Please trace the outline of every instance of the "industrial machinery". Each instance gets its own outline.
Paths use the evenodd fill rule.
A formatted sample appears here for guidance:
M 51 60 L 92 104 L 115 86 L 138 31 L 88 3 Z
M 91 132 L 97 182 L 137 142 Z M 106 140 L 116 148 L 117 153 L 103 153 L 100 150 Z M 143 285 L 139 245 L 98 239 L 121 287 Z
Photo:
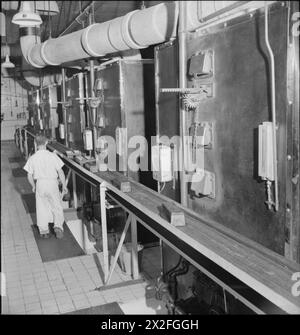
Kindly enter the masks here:
M 78 73 L 69 78 L 66 79 L 65 90 L 66 95 L 64 104 L 65 114 L 65 118 L 64 127 L 66 127 L 65 131 L 65 135 L 61 134 L 59 136 L 66 136 L 65 140 L 69 147 L 75 149 L 82 151 L 84 150 L 83 131 L 85 128 L 84 101 L 84 73 Z M 60 126 L 62 129 L 62 122 Z
M 154 106 L 154 91 L 149 90 L 144 93 L 144 82 L 151 80 L 153 81 L 153 61 L 149 60 L 132 60 L 120 59 L 105 65 L 103 65 L 96 69 L 95 81 L 93 89 L 99 101 L 95 123 L 97 130 L 97 139 L 96 148 L 98 155 L 98 161 L 101 161 L 101 156 L 105 150 L 116 150 L 117 155 L 116 166 L 108 167 L 112 170 L 120 171 L 126 175 L 136 180 L 140 180 L 140 170 L 148 171 L 148 165 L 143 169 L 135 169 L 129 166 L 130 162 L 130 156 L 136 148 L 134 141 L 134 136 L 145 136 L 146 121 L 146 114 L 152 113 L 151 106 L 145 104 L 144 97 L 146 93 L 152 97 Z M 103 142 L 107 136 L 113 138 L 116 142 L 115 148 L 106 147 Z M 140 153 L 140 161 L 143 161 L 143 156 L 147 154 L 147 150 Z M 150 179 L 152 175 L 148 173 Z M 107 152 L 108 157 L 111 154 Z
M 48 147 L 59 154 L 73 174 L 70 187 L 73 205 L 81 211 L 91 240 L 98 241 L 99 250 L 105 250 L 102 225 L 105 220 L 111 248 L 115 248 L 119 240 L 124 241 L 130 220 L 138 223 L 137 240 L 145 245 L 160 242 L 162 275 L 157 282 L 157 298 L 163 300 L 172 314 L 221 314 L 290 312 L 299 311 L 296 299 L 290 292 L 287 275 L 300 270 L 299 197 L 299 153 L 299 97 L 296 89 L 300 71 L 295 64 L 299 54 L 299 47 L 292 35 L 291 13 L 296 11 L 295 4 L 276 2 L 269 4 L 231 2 L 218 10 L 200 1 L 188 3 L 170 4 L 131 13 L 108 24 L 95 24 L 71 36 L 78 60 L 92 56 L 88 66 L 78 69 L 76 74 L 67 77 L 64 68 L 61 85 L 47 86 L 34 91 L 30 105 L 29 122 L 33 136 L 41 130 L 53 140 Z M 37 57 L 40 47 L 44 51 L 55 47 L 56 40 L 42 46 L 36 45 L 29 50 L 40 68 L 48 62 L 62 63 L 77 59 L 66 51 L 60 56 Z M 129 59 L 121 53 L 128 49 L 143 49 L 154 44 L 154 60 L 146 58 Z M 184 220 L 177 226 L 160 214 L 161 204 L 179 214 Z M 168 29 L 159 30 L 163 20 L 154 20 L 155 15 L 163 15 L 164 11 L 174 18 Z M 138 15 L 157 24 L 149 36 L 141 27 Z M 98 65 L 93 64 L 95 59 L 118 51 L 120 55 Z M 94 40 L 101 29 L 104 37 L 100 42 Z M 20 130 L 16 135 L 17 145 L 21 135 Z M 116 33 L 121 26 L 124 30 L 124 34 Z
M 295 195 L 289 186 L 292 175 L 288 173 L 290 162 L 286 159 L 290 150 L 293 122 L 288 116 L 290 112 L 288 82 L 293 70 L 289 64 L 290 50 L 284 47 L 288 45 L 289 19 L 289 8 L 278 3 L 270 9 L 268 26 L 269 32 L 265 37 L 265 14 L 258 12 L 249 14 L 230 20 L 203 31 L 189 33 L 186 42 L 187 91 L 176 89 L 179 78 L 178 67 L 178 41 L 173 41 L 155 47 L 155 58 L 157 82 L 157 133 L 161 136 L 166 135 L 170 139 L 175 136 L 186 135 L 186 166 L 182 177 L 185 181 L 187 190 L 186 204 L 206 220 L 223 225 L 288 258 L 292 258 L 295 248 L 294 241 L 297 223 L 292 219 L 291 202 Z M 203 275 L 195 275 L 195 268 L 191 267 L 184 275 L 178 274 L 177 294 L 174 298 L 179 305 L 192 296 L 205 296 L 202 291 L 216 292 L 219 298 L 213 303 L 211 296 L 204 298 L 209 307 L 225 314 L 223 293 L 218 294 L 218 289 L 207 289 L 212 283 Z M 178 181 L 179 175 L 175 174 L 172 178 L 166 180 L 163 194 L 177 201 L 182 199 Z M 169 273 L 175 266 L 179 256 L 167 245 L 163 245 L 164 274 Z M 274 54 L 276 69 L 274 78 L 268 76 L 268 54 L 266 38 L 270 40 Z M 270 119 L 271 101 L 274 97 L 276 101 L 276 143 L 272 137 L 272 122 L 264 122 Z M 175 119 L 169 117 L 169 110 L 178 110 L 181 102 L 185 116 L 185 125 L 180 118 L 178 113 Z M 276 82 L 276 96 L 271 98 L 269 88 L 272 80 Z M 173 288 L 175 275 L 171 278 L 167 276 L 166 280 Z M 278 164 L 274 162 L 273 149 L 276 145 Z M 273 183 L 276 178 L 280 192 L 276 193 Z M 228 308 L 236 308 L 235 301 L 231 299 L 231 307 L 227 300 Z M 274 175 L 274 164 L 277 165 L 277 176 Z M 168 145 L 165 140 L 162 136 L 161 144 Z M 189 287 L 194 288 L 188 292 Z
M 51 139 L 55 139 L 58 126 L 58 110 L 57 112 L 58 104 L 58 97 L 57 97 L 60 86 L 55 84 L 50 86 L 44 87 L 41 90 L 42 104 L 41 102 L 42 114 L 42 118 L 43 122 L 44 132 L 47 137 Z

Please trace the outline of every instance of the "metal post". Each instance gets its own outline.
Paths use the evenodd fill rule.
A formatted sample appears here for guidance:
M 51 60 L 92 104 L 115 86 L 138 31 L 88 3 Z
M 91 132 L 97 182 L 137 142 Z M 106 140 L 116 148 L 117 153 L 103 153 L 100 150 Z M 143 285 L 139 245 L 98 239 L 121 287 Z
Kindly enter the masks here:
M 96 154 L 97 134 L 96 117 L 97 109 L 95 108 L 91 108 L 92 114 L 92 122 L 93 141 L 94 143 L 93 148 L 94 150 L 93 155 L 96 159 Z M 94 85 L 95 81 L 95 77 L 94 60 L 90 58 L 89 62 L 90 66 L 90 85 L 91 97 L 92 99 L 95 98 Z M 89 25 L 93 24 L 94 23 L 94 19 L 93 14 L 94 13 L 90 12 L 89 17 Z
M 117 249 L 115 253 L 113 262 L 111 266 L 109 275 L 106 283 L 104 284 L 108 284 L 111 278 L 118 259 L 124 242 L 128 228 L 130 224 L 132 219 L 132 215 L 129 213 L 124 229 L 121 235 L 119 243 Z
M 72 171 L 72 178 L 73 194 L 73 204 L 75 209 L 77 209 L 78 205 L 77 193 L 76 180 L 76 175 L 74 171 Z
M 68 146 L 67 129 L 67 121 L 66 108 L 65 104 L 66 100 L 66 72 L 65 68 L 62 68 L 62 99 L 63 103 L 62 107 L 63 115 L 63 120 L 65 136 L 65 145 Z
M 106 213 L 105 199 L 106 195 L 106 188 L 104 183 L 100 183 L 100 199 L 101 217 L 102 235 L 103 247 L 103 251 L 104 271 L 104 283 L 107 283 L 107 281 L 109 273 L 108 244 L 107 228 Z
M 20 150 L 23 155 L 23 142 L 22 131 L 22 127 L 20 130 Z
M 132 216 L 131 225 L 131 233 L 132 247 L 132 251 L 131 255 L 132 259 L 132 271 L 133 279 L 138 279 L 139 277 L 138 255 L 137 235 L 137 223 L 136 218 L 133 214 Z
M 275 192 L 274 200 L 275 210 L 278 211 L 279 207 L 278 188 L 278 184 L 277 161 L 277 148 L 276 125 L 276 99 L 275 76 L 275 61 L 274 54 L 270 45 L 268 29 L 269 29 L 268 12 L 269 7 L 267 1 L 265 1 L 265 40 L 270 59 L 270 72 L 271 94 L 271 102 L 272 122 L 272 126 L 273 148 L 273 157 L 274 179 L 274 194 Z
M 186 88 L 187 84 L 186 73 L 187 69 L 186 48 L 186 19 L 187 15 L 186 10 L 186 1 L 179 1 L 179 30 L 178 34 L 179 48 L 179 88 Z M 182 99 L 180 102 L 180 136 L 182 141 L 182 145 L 181 158 L 182 163 L 180 175 L 180 179 L 181 201 L 182 205 L 187 206 L 187 184 L 185 180 L 185 171 L 186 145 L 185 141 L 186 131 L 186 113 Z
M 27 160 L 28 156 L 28 148 L 27 137 L 27 133 L 26 129 L 24 129 L 24 133 L 25 147 L 24 146 L 25 152 L 25 157 Z

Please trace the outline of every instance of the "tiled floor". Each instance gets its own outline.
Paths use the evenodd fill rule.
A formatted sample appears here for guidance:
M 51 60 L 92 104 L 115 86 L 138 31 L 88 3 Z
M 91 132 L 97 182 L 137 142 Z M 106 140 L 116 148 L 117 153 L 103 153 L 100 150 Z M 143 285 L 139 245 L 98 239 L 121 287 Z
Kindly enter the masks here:
M 36 244 L 31 227 L 32 223 L 31 217 L 25 210 L 20 193 L 28 193 L 28 188 L 16 186 L 16 181 L 11 172 L 12 168 L 20 167 L 20 163 L 9 163 L 8 158 L 20 155 L 13 142 L 1 142 L 1 257 L 2 279 L 5 274 L 5 284 L 2 280 L 2 286 L 6 286 L 6 296 L 2 297 L 2 314 L 61 314 L 90 307 L 104 304 L 115 301 L 119 303 L 125 314 L 162 314 L 165 310 L 161 303 L 154 299 L 155 291 L 153 285 L 154 280 L 159 274 L 159 264 L 160 260 L 158 248 L 143 249 L 143 276 L 145 280 L 141 283 L 102 291 L 95 290 L 103 285 L 93 254 L 62 260 L 43 263 Z M 126 279 L 118 267 L 112 277 L 111 284 L 122 282 Z M 96 256 L 102 265 L 102 256 L 99 252 Z

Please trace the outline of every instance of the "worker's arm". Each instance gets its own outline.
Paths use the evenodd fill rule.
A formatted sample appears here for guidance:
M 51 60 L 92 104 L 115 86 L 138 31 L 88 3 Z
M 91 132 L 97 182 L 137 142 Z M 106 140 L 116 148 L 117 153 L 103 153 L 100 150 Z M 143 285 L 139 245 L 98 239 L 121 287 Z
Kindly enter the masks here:
M 27 178 L 29 182 L 32 187 L 32 191 L 35 192 L 35 182 L 33 178 L 33 174 L 29 173 L 27 174 Z
M 58 175 L 60 180 L 62 184 L 63 189 L 63 193 L 67 193 L 68 192 L 66 182 L 65 175 L 62 169 L 59 169 L 58 171 Z

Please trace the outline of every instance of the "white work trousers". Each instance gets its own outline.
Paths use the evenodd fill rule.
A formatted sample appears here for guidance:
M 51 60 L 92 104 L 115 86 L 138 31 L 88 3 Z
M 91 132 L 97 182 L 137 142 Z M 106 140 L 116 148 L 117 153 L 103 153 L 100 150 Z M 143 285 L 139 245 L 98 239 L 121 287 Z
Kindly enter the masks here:
M 54 227 L 58 227 L 63 229 L 64 217 L 61 196 L 58 187 L 58 181 L 55 179 L 38 179 L 36 185 L 36 206 L 37 224 L 39 228 L 40 233 L 43 234 L 49 233 L 49 223 L 54 222 Z

